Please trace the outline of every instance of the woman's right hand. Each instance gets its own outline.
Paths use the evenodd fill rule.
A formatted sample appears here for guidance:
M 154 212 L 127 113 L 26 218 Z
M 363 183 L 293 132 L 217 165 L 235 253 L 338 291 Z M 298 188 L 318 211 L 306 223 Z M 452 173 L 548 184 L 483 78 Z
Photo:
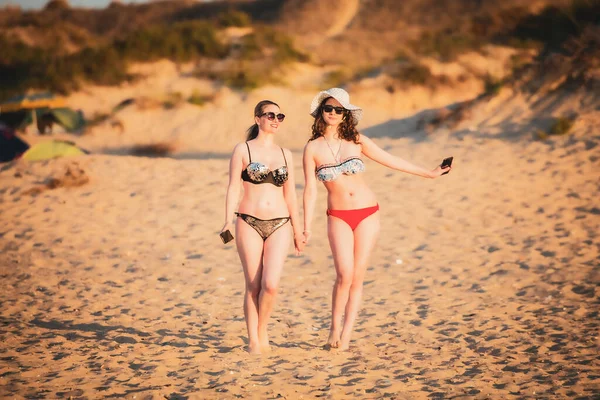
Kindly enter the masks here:
M 226 222 L 220 232 L 225 232 L 223 231 L 230 230 L 230 232 L 233 228 L 233 223 L 229 222 Z

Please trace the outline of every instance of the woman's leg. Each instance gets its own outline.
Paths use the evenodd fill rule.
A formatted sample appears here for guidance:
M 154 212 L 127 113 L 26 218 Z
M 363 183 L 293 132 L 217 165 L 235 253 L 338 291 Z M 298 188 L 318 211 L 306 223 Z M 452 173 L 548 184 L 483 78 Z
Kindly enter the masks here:
M 379 212 L 376 212 L 363 220 L 354 231 L 354 261 L 353 274 L 349 292 L 349 297 L 345 309 L 345 313 L 343 329 L 341 336 L 340 349 L 344 350 L 349 348 L 353 326 L 359 311 L 362 297 L 364 279 L 370 255 L 374 249 L 380 228 Z
M 332 316 L 330 330 L 330 334 L 327 343 L 330 347 L 335 348 L 340 347 L 340 340 L 342 332 L 342 317 L 348 301 L 349 294 L 354 272 L 354 256 L 353 252 L 354 242 L 353 232 L 347 223 L 336 217 L 328 216 L 328 235 L 336 272 L 336 280 L 333 287 L 332 300 Z
M 244 272 L 245 280 L 244 312 L 248 334 L 248 352 L 255 354 L 260 353 L 260 344 L 258 332 L 259 310 L 259 295 L 261 287 L 262 272 L 263 268 L 262 264 L 263 248 L 264 244 L 263 240 L 256 230 L 241 219 L 239 217 L 236 224 L 236 244 L 238 252 Z
M 278 229 L 269 236 L 265 242 L 264 248 L 261 287 L 259 298 L 258 329 L 258 334 L 261 350 L 267 351 L 270 349 L 267 329 L 270 316 L 272 312 L 283 266 L 290 248 L 292 234 L 290 222 Z

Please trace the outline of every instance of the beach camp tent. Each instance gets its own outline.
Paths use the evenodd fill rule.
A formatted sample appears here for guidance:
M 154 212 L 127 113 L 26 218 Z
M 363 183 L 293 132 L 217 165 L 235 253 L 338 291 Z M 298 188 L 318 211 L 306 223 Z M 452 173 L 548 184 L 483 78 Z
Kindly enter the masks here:
M 36 124 L 40 133 L 45 133 L 47 127 L 55 123 L 63 126 L 66 131 L 70 132 L 80 130 L 85 124 L 85 120 L 82 113 L 67 107 L 65 98 L 49 92 L 31 93 L 13 97 L 0 105 L 0 121 L 16 129 L 22 129 L 32 123 Z
M 61 108 L 66 107 L 66 102 L 64 98 L 49 92 L 42 92 L 40 93 L 32 93 L 15 96 L 0 104 L 0 112 L 12 112 L 25 109 L 56 108 Z
M 0 123 L 0 162 L 8 162 L 13 160 L 21 156 L 25 151 L 29 149 L 29 145 L 25 142 L 16 136 L 13 130 L 9 127 L 5 125 Z
M 32 146 L 23 154 L 22 158 L 29 161 L 38 161 L 51 159 L 60 157 L 77 156 L 75 155 L 89 154 L 89 152 L 77 146 L 73 142 L 60 140 L 51 140 L 47 141 L 41 142 Z

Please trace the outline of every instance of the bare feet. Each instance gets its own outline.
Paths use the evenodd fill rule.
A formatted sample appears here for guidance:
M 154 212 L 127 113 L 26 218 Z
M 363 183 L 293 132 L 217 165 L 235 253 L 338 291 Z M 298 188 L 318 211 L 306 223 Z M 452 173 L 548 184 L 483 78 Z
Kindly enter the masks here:
M 345 351 L 348 350 L 350 346 L 349 347 L 349 342 L 340 341 L 339 347 L 337 348 L 341 351 Z
M 331 329 L 330 334 L 325 347 L 330 349 L 333 348 L 338 348 L 340 345 L 340 336 L 339 332 L 332 330 Z
M 265 332 L 259 333 L 260 349 L 261 347 L 262 352 L 269 352 L 271 349 L 268 336 L 268 334 L 265 330 Z
M 350 345 L 350 335 L 344 335 L 344 332 L 341 337 L 341 339 L 339 343 L 339 350 L 344 351 L 349 349 Z
M 259 343 L 251 342 L 248 346 L 248 350 L 247 350 L 249 354 L 255 354 L 253 355 L 261 354 L 261 347 Z
M 267 338 L 266 342 L 261 342 L 260 346 L 261 350 L 264 353 L 272 351 L 268 340 Z

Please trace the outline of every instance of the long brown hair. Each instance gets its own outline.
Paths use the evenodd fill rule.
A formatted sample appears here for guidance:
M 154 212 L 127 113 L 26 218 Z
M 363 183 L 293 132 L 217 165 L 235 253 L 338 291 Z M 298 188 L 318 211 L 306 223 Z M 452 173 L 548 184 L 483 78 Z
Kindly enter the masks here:
M 358 145 L 360 143 L 358 139 L 359 133 L 353 122 L 353 117 L 351 112 L 345 108 L 342 121 L 338 126 L 338 132 L 339 137 L 347 141 L 351 141 Z M 317 110 L 317 114 L 314 122 L 312 126 L 312 133 L 309 141 L 314 140 L 323 135 L 327 125 L 323 118 L 323 107 L 331 97 L 327 97 L 322 101 Z
M 255 106 L 254 113 L 254 117 L 259 117 L 264 113 L 264 108 L 268 105 L 274 105 L 278 107 L 280 106 L 276 103 L 269 100 L 262 100 Z M 259 128 L 257 123 L 255 123 L 247 129 L 247 135 L 246 142 L 256 138 L 259 132 Z

